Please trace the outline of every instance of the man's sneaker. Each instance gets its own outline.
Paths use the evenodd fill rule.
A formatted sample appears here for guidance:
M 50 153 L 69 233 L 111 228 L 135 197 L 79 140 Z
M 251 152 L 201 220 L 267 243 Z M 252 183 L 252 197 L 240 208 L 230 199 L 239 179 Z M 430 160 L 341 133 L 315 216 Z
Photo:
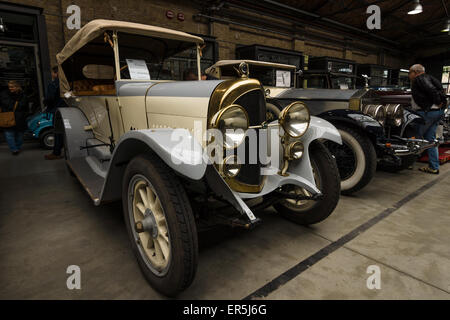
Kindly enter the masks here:
M 46 160 L 52 160 L 61 159 L 64 157 L 61 155 L 56 155 L 52 153 L 50 154 L 48 154 L 44 156 Z
M 423 168 L 419 168 L 418 170 L 426 173 L 435 174 L 439 174 L 439 170 L 437 169 L 432 169 L 428 167 L 421 167 Z

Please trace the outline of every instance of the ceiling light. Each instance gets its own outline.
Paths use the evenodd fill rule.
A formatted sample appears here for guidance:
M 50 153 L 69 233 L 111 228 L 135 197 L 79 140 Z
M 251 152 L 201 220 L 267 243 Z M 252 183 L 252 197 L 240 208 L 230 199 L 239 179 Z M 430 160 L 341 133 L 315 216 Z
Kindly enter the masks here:
M 0 20 L 0 32 L 3 32 L 1 33 L 5 32 L 6 29 L 3 23 L 3 21 L 1 17 Z
M 450 31 L 450 18 L 449 21 L 448 19 L 444 25 L 444 28 L 440 31 L 442 32 L 446 32 Z
M 423 9 L 421 3 L 420 5 L 420 0 L 414 0 L 412 4 L 411 3 L 410 8 L 408 12 L 409 15 L 413 15 L 417 14 L 422 13 Z

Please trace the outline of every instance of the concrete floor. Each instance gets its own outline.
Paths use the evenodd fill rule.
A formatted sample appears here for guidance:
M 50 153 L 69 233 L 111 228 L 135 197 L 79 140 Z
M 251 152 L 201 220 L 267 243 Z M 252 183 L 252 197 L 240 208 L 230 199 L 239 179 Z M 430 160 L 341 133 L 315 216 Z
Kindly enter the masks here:
M 448 205 L 450 190 L 450 164 L 443 165 L 439 176 L 423 174 L 416 169 L 423 164 L 415 164 L 415 170 L 396 173 L 378 172 L 370 185 L 353 197 L 342 196 L 336 211 L 324 222 L 307 228 L 295 225 L 279 217 L 271 209 L 257 215 L 263 219 L 262 225 L 252 231 L 222 229 L 200 235 L 200 250 L 198 271 L 194 283 L 178 298 L 185 299 L 242 299 L 246 297 L 269 299 L 450 299 L 450 211 Z M 165 299 L 148 285 L 141 274 L 130 248 L 122 216 L 121 205 L 117 203 L 96 208 L 78 182 L 68 174 L 63 160 L 45 161 L 42 156 L 47 152 L 28 142 L 20 155 L 14 158 L 4 145 L 0 145 L 0 243 L 0 299 Z M 70 265 L 78 265 L 81 269 L 81 290 L 68 290 L 66 268 Z M 381 270 L 381 289 L 368 290 L 366 268 L 376 264 Z M 347 238 L 350 232 L 371 219 L 387 212 L 387 217 L 376 221 L 362 233 L 353 232 L 354 238 Z M 275 285 L 269 290 L 261 290 L 269 283 Z M 287 275 L 289 281 L 278 281 Z M 292 268 L 294 273 L 286 272 Z

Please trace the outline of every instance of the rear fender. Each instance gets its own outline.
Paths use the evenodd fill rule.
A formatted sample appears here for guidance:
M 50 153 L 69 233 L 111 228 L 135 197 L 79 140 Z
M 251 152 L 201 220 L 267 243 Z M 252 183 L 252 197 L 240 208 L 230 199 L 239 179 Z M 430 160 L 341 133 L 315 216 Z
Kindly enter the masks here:
M 84 114 L 80 109 L 71 107 L 58 108 L 55 117 L 55 133 L 65 134 L 65 146 L 67 147 L 66 154 L 68 160 L 75 158 L 85 157 L 88 156 L 87 150 L 85 149 L 80 150 L 80 146 L 85 146 L 88 139 L 95 138 L 91 130 L 85 130 L 85 126 L 89 126 L 89 122 Z

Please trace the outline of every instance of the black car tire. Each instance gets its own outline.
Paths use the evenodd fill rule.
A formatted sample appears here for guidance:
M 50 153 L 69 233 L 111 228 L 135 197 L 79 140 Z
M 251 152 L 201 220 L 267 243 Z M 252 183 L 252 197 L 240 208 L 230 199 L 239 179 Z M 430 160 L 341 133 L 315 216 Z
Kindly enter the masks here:
M 53 149 L 54 143 L 54 133 L 53 129 L 49 128 L 44 130 L 39 134 L 39 142 L 42 148 L 49 150 Z M 50 142 L 53 141 L 53 143 Z
M 401 171 L 407 169 L 411 166 L 417 161 L 418 157 L 417 155 L 408 155 L 400 157 L 402 162 L 398 165 L 391 164 L 385 163 L 381 163 L 378 165 L 379 169 L 384 171 L 393 173 Z
M 196 226 L 191 206 L 186 193 L 179 180 L 172 170 L 154 154 L 147 154 L 136 157 L 128 164 L 123 177 L 122 200 L 126 226 L 134 254 L 143 273 L 148 282 L 158 291 L 168 296 L 174 296 L 188 287 L 194 279 L 198 262 L 198 243 Z M 169 240 L 168 244 L 170 261 L 165 268 L 164 274 L 159 274 L 156 269 L 152 270 L 152 262 L 140 240 L 139 234 L 132 223 L 135 219 L 133 211 L 133 191 L 130 192 L 130 188 L 137 177 L 144 177 L 154 191 L 155 197 L 159 198 L 160 207 L 164 215 L 167 231 L 166 236 Z
M 337 205 L 340 195 L 340 181 L 339 172 L 334 158 L 325 146 L 320 141 L 313 141 L 309 147 L 311 164 L 315 173 L 316 183 L 323 194 L 323 198 L 317 201 L 311 200 L 307 200 L 304 204 L 298 205 L 290 200 L 283 200 L 275 204 L 274 207 L 278 213 L 287 219 L 301 225 L 308 225 L 320 222 L 327 218 L 333 211 Z
M 326 146 L 330 149 L 331 153 L 335 156 L 337 165 L 341 176 L 341 194 L 348 195 L 360 190 L 370 182 L 376 172 L 377 162 L 377 155 L 373 144 L 369 138 L 358 130 L 346 126 L 341 124 L 334 124 L 341 135 L 343 144 L 343 146 L 330 141 L 325 142 Z M 339 156 L 339 152 L 335 152 L 344 150 L 344 147 L 353 152 L 354 158 L 357 164 L 353 164 L 355 170 L 349 174 L 343 172 L 345 164 L 345 160 Z

